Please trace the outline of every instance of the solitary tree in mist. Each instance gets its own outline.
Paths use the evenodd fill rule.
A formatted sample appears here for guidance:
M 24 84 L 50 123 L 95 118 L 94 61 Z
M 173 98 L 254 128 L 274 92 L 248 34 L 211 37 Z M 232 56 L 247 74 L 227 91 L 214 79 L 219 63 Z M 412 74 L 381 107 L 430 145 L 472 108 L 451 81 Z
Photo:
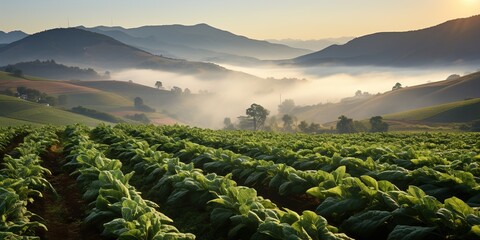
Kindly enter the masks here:
M 398 82 L 392 87 L 392 91 L 401 89 L 402 88 L 402 84 Z
M 134 102 L 135 109 L 136 108 L 138 108 L 144 105 L 143 99 L 139 97 L 135 97 Z
M 262 106 L 255 103 L 254 103 L 246 110 L 246 114 L 251 117 L 253 118 L 253 124 L 254 130 L 256 130 L 263 126 L 268 115 L 269 115 L 269 111 Z
M 355 132 L 355 128 L 353 120 L 354 119 L 348 118 L 347 117 L 343 115 L 337 118 L 340 120 L 338 121 L 336 126 L 338 134 L 339 133 L 353 133 Z
M 292 127 L 294 120 L 292 116 L 288 114 L 284 114 L 282 118 L 284 130 L 288 131 L 292 131 Z
M 230 118 L 228 117 L 227 116 L 224 120 L 224 130 L 234 130 L 235 128 Z
M 369 121 L 371 125 L 371 132 L 387 132 L 389 127 L 389 124 L 385 122 L 383 122 L 383 118 L 380 116 L 373 116 L 375 117 L 371 117 Z
M 298 129 L 302 132 L 304 133 L 308 133 L 309 129 L 308 128 L 308 123 L 305 121 L 301 121 L 299 125 L 298 124 Z
M 182 88 L 175 86 L 171 89 L 171 93 L 172 92 L 176 94 L 181 94 L 182 92 Z
M 163 88 L 163 85 L 161 81 L 156 81 L 155 85 L 157 88 L 158 89 Z

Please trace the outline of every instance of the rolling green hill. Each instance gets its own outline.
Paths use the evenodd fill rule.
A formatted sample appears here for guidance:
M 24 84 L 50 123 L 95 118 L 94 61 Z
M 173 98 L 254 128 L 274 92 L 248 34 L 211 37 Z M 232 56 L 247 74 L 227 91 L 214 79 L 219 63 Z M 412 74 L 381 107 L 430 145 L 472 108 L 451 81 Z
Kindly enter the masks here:
M 187 96 L 183 95 L 179 95 L 167 90 L 161 90 L 134 83 L 119 81 L 77 81 L 73 83 L 82 87 L 86 87 L 99 90 L 108 93 L 124 97 L 132 100 L 136 97 L 141 97 L 145 104 L 156 109 L 158 113 L 147 113 L 150 119 L 155 122 L 169 123 L 181 121 L 185 123 L 191 123 L 195 122 L 193 111 L 194 113 L 198 107 L 207 97 L 207 95 L 193 94 Z M 132 114 L 132 112 L 127 112 L 119 113 L 120 114 Z
M 385 115 L 383 117 L 389 120 L 408 120 L 413 121 L 436 122 L 466 122 L 478 119 L 480 119 L 480 98 L 473 99 L 460 101 L 428 107 L 397 113 Z
M 124 110 L 133 106 L 133 98 L 130 99 L 121 95 L 92 88 L 79 86 L 69 81 L 54 81 L 36 77 L 26 76 L 24 78 L 13 76 L 7 73 L 0 71 L 0 91 L 10 88 L 15 88 L 22 86 L 40 91 L 56 97 L 60 95 L 67 95 L 67 103 L 64 107 L 69 108 L 79 106 L 79 105 L 104 111 L 115 110 Z
M 382 94 L 350 101 L 344 101 L 337 103 L 322 104 L 303 107 L 297 107 L 292 114 L 301 120 L 324 123 L 327 122 L 336 121 L 338 116 L 343 115 L 356 119 L 365 119 L 379 115 L 383 116 L 408 111 L 461 101 L 472 98 L 480 98 L 480 72 L 476 72 L 471 74 L 460 77 L 461 78 L 440 81 L 414 86 L 386 92 Z
M 42 124 L 65 125 L 69 124 L 82 123 L 87 125 L 94 126 L 104 122 L 55 108 L 46 106 L 39 104 L 30 102 L 13 97 L 4 95 L 0 95 L 0 124 L 4 126 L 7 125 L 17 125 L 25 123 Z
M 63 95 L 67 95 L 67 101 L 63 108 L 70 108 L 80 106 L 112 114 L 118 117 L 140 113 L 134 109 L 133 99 L 138 96 L 142 97 L 147 105 L 157 108 L 157 112 L 149 113 L 145 113 L 153 123 L 160 124 L 169 124 L 178 123 L 179 121 L 170 117 L 169 114 L 177 114 L 177 111 L 188 112 L 183 110 L 180 99 L 169 91 L 163 91 L 153 88 L 137 84 L 118 81 L 59 81 L 49 80 L 27 76 L 23 78 L 13 76 L 7 73 L 0 71 L 0 91 L 7 89 L 14 89 L 20 86 L 35 89 L 56 97 Z M 123 120 L 129 121 L 127 118 Z M 187 106 L 194 106 L 190 104 Z M 2 123 L 0 118 L 0 124 Z

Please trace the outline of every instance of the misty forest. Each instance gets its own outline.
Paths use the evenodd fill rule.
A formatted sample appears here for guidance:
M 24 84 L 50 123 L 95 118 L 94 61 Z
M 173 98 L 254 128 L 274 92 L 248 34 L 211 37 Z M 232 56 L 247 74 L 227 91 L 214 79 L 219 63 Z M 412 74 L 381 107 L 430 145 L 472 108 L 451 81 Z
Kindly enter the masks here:
M 152 239 L 399 239 L 480 239 L 480 15 L 451 19 L 421 28 L 372 32 L 365 34 L 298 41 L 292 28 L 289 39 L 259 39 L 204 23 L 189 24 L 119 25 L 87 25 L 48 27 L 29 33 L 20 28 L 0 33 L 0 239 Z

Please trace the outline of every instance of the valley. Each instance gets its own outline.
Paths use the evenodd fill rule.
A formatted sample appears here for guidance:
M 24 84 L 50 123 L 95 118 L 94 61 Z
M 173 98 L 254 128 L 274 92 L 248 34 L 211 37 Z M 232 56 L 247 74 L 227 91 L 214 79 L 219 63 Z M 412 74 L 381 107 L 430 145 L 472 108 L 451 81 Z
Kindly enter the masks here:
M 276 2 L 214 1 L 144 1 L 134 4 L 124 0 L 68 2 L 27 0 L 3 2 L 0 26 L 0 214 L 0 239 L 26 239 L 45 240 L 68 239 L 205 240 L 209 239 L 242 240 L 324 239 L 447 240 L 480 239 L 480 47 L 480 0 L 451 1 L 433 0 L 410 2 L 372 0 L 368 4 L 355 0 L 297 2 L 282 0 Z

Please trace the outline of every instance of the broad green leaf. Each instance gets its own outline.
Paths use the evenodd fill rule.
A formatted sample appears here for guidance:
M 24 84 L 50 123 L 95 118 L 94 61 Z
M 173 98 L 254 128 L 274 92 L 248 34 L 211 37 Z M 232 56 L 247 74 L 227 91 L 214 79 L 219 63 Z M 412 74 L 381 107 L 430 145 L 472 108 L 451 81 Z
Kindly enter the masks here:
M 346 213 L 355 211 L 359 211 L 365 208 L 366 203 L 365 199 L 357 198 L 338 199 L 336 198 L 328 197 L 317 207 L 316 212 L 323 216 L 331 216 L 335 215 L 336 216 Z
M 367 175 L 363 175 L 359 178 L 369 187 L 371 187 L 376 190 L 379 190 L 379 186 L 377 181 L 373 178 Z
M 424 239 L 436 229 L 435 227 L 425 227 L 415 226 L 397 225 L 394 229 L 389 235 L 387 239 L 388 240 L 420 240 Z
M 453 211 L 462 216 L 462 218 L 465 218 L 467 215 L 472 214 L 474 213 L 473 209 L 460 199 L 456 197 L 453 197 L 449 198 L 444 201 L 445 205 L 445 209 L 446 208 Z
M 390 212 L 386 211 L 381 211 L 374 210 L 355 215 L 349 218 L 342 224 L 342 228 L 347 229 L 348 231 L 364 238 L 368 238 L 374 234 L 379 228 L 387 225 L 387 220 L 392 216 Z
M 479 237 L 480 239 L 480 225 L 475 225 L 471 227 L 470 233 L 471 233 L 477 237 Z
M 217 227 L 224 225 L 228 220 L 230 217 L 234 215 L 234 213 L 232 210 L 223 208 L 216 208 L 211 212 L 210 217 L 210 219 L 212 223 L 212 226 Z
M 423 190 L 415 186 L 411 185 L 408 188 L 407 192 L 411 195 L 417 198 L 418 199 L 420 199 L 426 196 L 426 195 Z

